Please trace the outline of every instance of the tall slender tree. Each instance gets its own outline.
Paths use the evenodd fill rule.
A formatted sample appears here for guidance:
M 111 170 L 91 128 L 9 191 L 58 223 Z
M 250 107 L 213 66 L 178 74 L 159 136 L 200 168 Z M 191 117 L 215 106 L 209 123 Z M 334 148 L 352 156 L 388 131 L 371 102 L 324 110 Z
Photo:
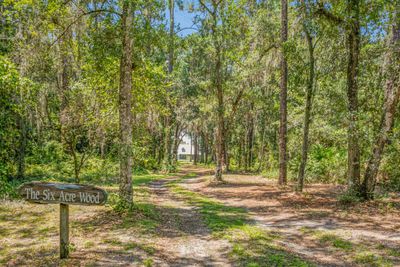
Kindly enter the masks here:
M 132 59 L 133 39 L 131 35 L 131 31 L 133 27 L 133 13 L 132 2 L 129 0 L 124 0 L 122 5 L 121 24 L 122 48 L 122 53 L 120 61 L 120 74 L 119 97 L 119 116 L 120 138 L 119 150 L 120 164 L 120 181 L 119 192 L 121 199 L 128 204 L 131 204 L 133 195 L 132 190 L 132 113 L 131 109 L 132 95 Z
M 281 71 L 280 90 L 280 116 L 279 139 L 279 178 L 278 183 L 282 185 L 287 183 L 287 91 L 288 73 L 287 58 L 285 54 L 285 44 L 288 39 L 288 5 L 287 0 L 281 0 L 281 30 L 280 34 L 281 48 L 281 58 L 280 67 Z
M 359 0 L 349 0 L 348 3 L 347 10 L 349 18 L 347 39 L 348 51 L 347 80 L 348 109 L 349 113 L 348 142 L 348 178 L 349 188 L 352 190 L 357 190 L 360 182 L 360 155 L 359 140 L 358 117 L 358 71 L 360 48 L 360 23 L 359 12 L 360 14 Z
M 169 26 L 168 55 L 168 73 L 169 79 L 172 79 L 172 75 L 174 63 L 174 38 L 175 32 L 174 9 L 175 7 L 174 0 L 168 0 L 169 14 L 169 22 L 170 22 Z M 165 117 L 164 140 L 164 150 L 163 167 L 165 171 L 169 171 L 170 166 L 174 162 L 172 161 L 171 148 L 171 115 L 167 114 Z M 172 110 L 169 98 L 168 94 L 166 100 L 169 110 Z
M 305 105 L 303 133 L 302 148 L 301 161 L 299 169 L 298 178 L 298 191 L 302 192 L 304 184 L 305 171 L 307 160 L 308 155 L 309 139 L 309 130 L 311 118 L 312 100 L 314 88 L 315 68 L 314 47 L 313 38 L 311 34 L 310 24 L 311 24 L 309 9 L 305 1 L 306 0 L 302 0 L 303 18 L 303 28 L 305 35 L 307 43 L 309 60 L 308 65 L 308 72 L 309 72 L 307 80 L 306 97 L 306 101 Z
M 358 81 L 360 46 L 360 0 L 348 0 L 346 6 L 346 13 L 345 17 L 335 15 L 327 10 L 322 3 L 318 3 L 318 13 L 322 15 L 335 25 L 344 27 L 346 30 L 347 56 L 347 80 L 348 120 L 348 164 L 347 173 L 349 190 L 354 191 L 358 190 L 360 183 L 360 157 L 358 115 Z
M 375 139 L 371 155 L 370 155 L 361 188 L 361 194 L 365 199 L 369 199 L 373 198 L 373 194 L 375 187 L 377 175 L 385 146 L 389 139 L 389 135 L 394 123 L 396 110 L 397 109 L 400 96 L 400 75 L 399 77 L 400 69 L 400 1 L 395 4 L 396 11 L 394 15 L 391 32 L 392 36 L 390 41 L 386 58 L 386 76 L 387 78 L 385 86 L 385 98 L 382 112 L 382 116 L 379 128 L 379 131 Z

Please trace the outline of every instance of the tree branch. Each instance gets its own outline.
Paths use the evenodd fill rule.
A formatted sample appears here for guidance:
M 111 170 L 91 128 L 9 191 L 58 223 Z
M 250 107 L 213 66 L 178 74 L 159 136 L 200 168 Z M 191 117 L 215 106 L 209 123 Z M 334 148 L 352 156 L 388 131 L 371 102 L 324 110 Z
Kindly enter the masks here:
M 108 10 L 102 9 L 98 9 L 100 10 L 92 10 L 81 14 L 72 22 L 67 26 L 59 36 L 57 36 L 55 40 L 51 43 L 50 47 L 51 47 L 60 40 L 60 38 L 64 36 L 66 33 L 72 26 L 73 25 L 84 16 L 89 15 L 96 13 L 100 13 L 102 12 L 115 14 L 121 16 L 121 14 L 115 11 Z
M 271 45 L 263 51 L 262 52 L 262 53 L 259 58 L 258 61 L 260 61 L 268 52 L 274 48 L 278 48 L 278 45 L 274 43 L 274 44 Z
M 326 18 L 332 22 L 339 25 L 340 24 L 344 23 L 344 19 L 337 16 L 333 14 L 324 8 L 323 4 L 321 2 L 317 2 L 317 6 L 316 13 L 317 14 Z
M 211 11 L 202 0 L 199 0 L 200 5 L 204 7 L 202 8 L 205 8 L 209 13 L 213 15 L 215 13 Z

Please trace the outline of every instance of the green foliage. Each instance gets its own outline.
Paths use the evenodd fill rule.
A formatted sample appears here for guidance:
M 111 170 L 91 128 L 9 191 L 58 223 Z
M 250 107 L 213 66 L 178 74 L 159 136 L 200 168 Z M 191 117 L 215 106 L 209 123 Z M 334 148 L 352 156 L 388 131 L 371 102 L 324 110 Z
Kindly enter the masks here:
M 310 154 L 310 160 L 307 169 L 311 181 L 334 182 L 345 182 L 346 158 L 346 152 L 343 150 L 339 150 L 335 147 L 330 147 L 326 148 L 320 145 L 316 145 L 311 148 Z
M 388 147 L 386 157 L 384 157 L 382 165 L 382 176 L 380 180 L 381 185 L 388 191 L 395 191 L 400 192 L 400 168 L 398 168 L 400 161 L 400 143 L 396 137 L 398 135 L 400 128 L 398 124 L 394 131 L 394 135 Z
M 64 151 L 62 144 L 56 141 L 52 140 L 51 140 L 43 144 L 33 144 L 31 151 L 31 155 L 27 160 L 28 163 L 35 164 L 59 164 L 63 161 L 68 160 L 67 156 Z
M 15 158 L 15 148 L 17 145 L 19 135 L 16 117 L 20 112 L 19 106 L 15 98 L 15 93 L 19 91 L 20 77 L 14 64 L 10 60 L 3 56 L 0 56 L 0 178 L 4 180 L 14 174 L 16 168 L 13 165 Z
M 0 200 L 5 199 L 9 199 L 16 198 L 18 194 L 17 193 L 17 186 L 21 183 L 15 182 L 11 182 L 6 180 L 5 175 L 1 175 L 1 166 L 0 168 Z
M 194 4 L 186 8 L 178 0 L 178 5 L 194 13 L 194 26 L 198 30 L 187 35 L 177 24 L 171 36 L 167 28 L 166 1 L 155 0 L 135 4 L 135 28 L 131 35 L 134 46 L 132 53 L 132 153 L 133 171 L 139 181 L 149 180 L 149 172 L 162 169 L 166 172 L 176 172 L 176 160 L 166 163 L 164 152 L 177 148 L 165 148 L 166 144 L 173 145 L 184 132 L 197 134 L 203 151 L 207 146 L 209 163 L 215 151 L 215 131 L 217 124 L 217 111 L 223 111 L 224 132 L 228 159 L 234 171 L 259 172 L 273 178 L 277 178 L 278 154 L 280 55 L 282 50 L 289 61 L 288 106 L 288 142 L 289 178 L 296 178 L 300 161 L 305 98 L 308 77 L 309 55 L 303 24 L 307 26 L 314 40 L 315 78 L 306 178 L 307 182 L 331 182 L 344 184 L 346 179 L 348 126 L 347 65 L 348 49 L 345 26 L 339 26 L 323 16 L 315 16 L 314 1 L 304 1 L 306 11 L 298 1 L 289 6 L 289 40 L 283 43 L 279 43 L 280 7 L 278 1 L 227 1 L 221 2 L 203 1 L 206 6 Z M 25 167 L 26 179 L 48 179 L 72 182 L 75 174 L 80 180 L 95 184 L 110 184 L 118 182 L 119 114 L 120 102 L 119 93 L 120 61 L 123 49 L 120 31 L 120 2 L 112 0 L 107 6 L 107 12 L 97 12 L 98 2 L 63 3 L 58 1 L 8 1 L 1 2 L 0 32 L 0 177 L 3 184 L 22 175 Z M 388 32 L 396 6 L 390 1 L 375 1 L 374 4 L 360 2 L 360 24 L 366 27 L 360 47 L 360 67 L 357 77 L 359 105 L 358 110 L 361 166 L 365 166 L 380 122 L 386 75 L 382 75 Z M 397 122 L 382 162 L 381 183 L 391 190 L 400 190 L 398 131 L 400 127 Z M 325 9 L 345 24 L 349 17 L 346 1 L 326 1 Z M 216 92 L 217 84 L 221 84 L 223 105 L 219 103 Z
M 306 178 L 307 182 L 311 183 L 315 182 L 332 183 L 346 183 L 346 176 L 345 178 L 346 171 L 346 151 L 332 146 L 328 147 L 318 144 L 311 146 L 309 154 L 306 171 Z M 293 177 L 297 177 L 298 167 L 300 163 L 300 158 L 298 157 L 293 160 L 290 164 L 290 170 L 296 175 Z
M 360 197 L 358 192 L 350 191 L 346 191 L 338 196 L 338 202 L 342 205 L 347 206 L 352 205 L 358 203 L 362 201 L 362 198 Z

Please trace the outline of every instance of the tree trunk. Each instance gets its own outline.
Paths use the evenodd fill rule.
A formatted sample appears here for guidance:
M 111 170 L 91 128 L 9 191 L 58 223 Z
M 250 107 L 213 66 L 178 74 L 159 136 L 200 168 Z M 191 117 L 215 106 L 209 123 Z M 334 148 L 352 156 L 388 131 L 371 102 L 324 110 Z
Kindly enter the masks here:
M 133 41 L 130 32 L 133 26 L 133 10 L 130 1 L 124 1 L 123 3 L 121 20 L 122 42 L 122 54 L 120 62 L 120 77 L 119 100 L 119 116 L 120 138 L 120 144 L 119 148 L 120 156 L 120 181 L 119 192 L 121 199 L 128 204 L 132 204 L 132 157 L 132 115 L 131 111 L 132 91 L 132 51 Z
M 217 1 L 213 1 L 214 8 L 213 17 L 213 24 L 212 31 L 213 43 L 215 51 L 215 70 L 213 80 L 213 85 L 215 86 L 217 99 L 217 125 L 216 148 L 216 164 L 215 179 L 218 183 L 222 181 L 222 175 L 224 163 L 224 131 L 225 127 L 224 118 L 224 99 L 222 81 L 222 68 L 221 49 L 221 45 L 218 40 L 216 31 L 217 27 L 218 20 L 217 13 L 218 5 Z
M 359 139 L 358 126 L 358 86 L 357 82 L 359 58 L 360 42 L 359 8 L 358 0 L 352 0 L 349 2 L 348 9 L 352 22 L 350 22 L 350 27 L 347 38 L 348 48 L 347 84 L 348 106 L 349 115 L 348 138 L 348 184 L 350 190 L 357 190 L 360 182 L 360 152 L 358 140 Z
M 253 142 L 254 134 L 254 125 L 253 110 L 254 104 L 252 103 L 251 102 L 250 107 L 248 121 L 247 143 L 247 163 L 246 161 L 247 170 L 251 170 L 253 161 L 253 146 L 254 140 Z
M 168 115 L 167 114 L 165 118 L 164 135 L 164 150 L 163 163 L 163 167 L 164 171 L 168 172 L 170 166 L 171 160 L 171 146 L 170 142 L 171 138 L 170 123 L 170 116 Z
M 181 131 L 180 130 L 180 126 L 179 122 L 176 122 L 175 125 L 174 137 L 173 142 L 173 148 L 172 154 L 173 152 L 172 159 L 172 163 L 175 167 L 176 166 L 178 158 L 178 149 L 180 141 L 180 135 Z
M 388 142 L 389 134 L 393 126 L 396 111 L 400 95 L 400 80 L 399 76 L 400 70 L 400 13 L 400 6 L 398 3 L 398 7 L 392 27 L 392 36 L 389 50 L 387 56 L 387 77 L 385 92 L 385 100 L 382 113 L 382 117 L 379 129 L 380 130 L 375 140 L 372 152 L 369 159 L 360 193 L 366 199 L 372 199 L 374 190 L 375 188 L 376 180 L 384 148 L 387 142 Z
M 75 183 L 80 183 L 79 174 L 79 168 L 78 159 L 76 153 L 76 152 L 74 149 L 72 152 L 74 163 L 74 171 L 75 179 Z
M 170 27 L 169 31 L 168 58 L 168 73 L 171 80 L 171 75 L 173 71 L 174 46 L 174 0 L 169 0 L 169 9 L 170 23 L 169 27 Z M 171 164 L 171 115 L 167 113 L 165 121 L 165 126 L 164 145 L 165 143 L 164 151 L 164 155 L 163 166 L 164 170 L 168 172 Z M 167 95 L 167 105 L 170 109 L 169 101 L 169 97 Z
M 204 165 L 205 161 L 204 154 L 205 150 L 205 146 L 204 133 L 205 132 L 201 131 L 200 136 L 200 163 L 203 163 Z
M 224 144 L 223 132 L 225 127 L 224 126 L 224 111 L 223 96 L 222 85 L 220 84 L 220 80 L 221 79 L 217 78 L 217 89 L 218 109 L 217 113 L 218 119 L 217 133 L 216 144 L 216 162 L 217 160 L 215 175 L 215 180 L 219 182 L 222 181 L 222 174 L 224 157 L 223 142 Z M 219 76 L 220 68 L 220 63 L 218 59 L 216 66 L 217 72 L 217 74 L 215 75 Z
M 198 138 L 197 133 L 194 133 L 194 148 L 193 163 L 195 165 L 197 165 L 198 159 Z
M 205 147 L 204 152 L 205 156 L 204 154 L 205 158 L 205 164 L 208 164 L 208 160 L 209 148 L 209 144 L 208 135 L 206 132 L 205 137 Z
M 259 152 L 258 161 L 258 165 L 257 172 L 260 172 L 263 168 L 264 159 L 265 151 L 265 146 L 266 148 L 265 141 L 265 136 L 266 130 L 265 119 L 263 125 L 262 123 L 261 140 L 260 145 L 261 147 Z
M 61 70 L 59 78 L 59 84 L 60 112 L 60 130 L 61 142 L 65 144 L 66 138 L 65 134 L 66 129 L 65 129 L 68 118 L 68 100 L 67 96 L 69 88 L 70 83 L 71 69 L 72 60 L 69 54 L 69 43 L 68 43 L 70 36 L 69 30 L 60 40 L 60 48 Z
M 300 193 L 303 191 L 305 171 L 308 156 L 309 138 L 309 130 L 311 114 L 314 79 L 315 71 L 315 65 L 313 41 L 312 37 L 309 31 L 305 22 L 304 23 L 304 29 L 306 36 L 309 53 L 309 74 L 306 95 L 306 99 L 304 121 L 303 137 L 302 146 L 302 153 L 298 176 L 298 185 L 297 189 Z
M 25 174 L 25 159 L 27 140 L 27 132 L 25 119 L 24 114 L 19 114 L 18 116 L 19 136 L 19 143 L 17 159 L 18 166 L 17 167 L 17 178 L 19 179 L 23 179 Z M 24 108 L 23 107 L 21 113 L 23 113 Z
M 287 88 L 288 70 L 284 46 L 288 38 L 288 7 L 287 0 L 281 0 L 281 61 L 280 65 L 281 70 L 280 91 L 280 117 L 279 140 L 279 178 L 278 183 L 282 185 L 287 183 Z
M 168 63 L 168 71 L 170 75 L 173 71 L 173 69 L 174 61 L 173 63 L 174 57 L 174 0 L 169 0 L 169 7 L 170 23 L 169 28 L 170 26 L 169 33 L 169 44 Z
M 231 171 L 230 170 L 230 157 L 228 147 L 228 143 L 227 132 L 226 130 L 224 135 L 225 137 L 224 147 L 223 145 L 224 156 L 225 170 L 227 172 Z
M 24 104 L 24 95 L 21 87 L 19 90 L 15 91 L 15 100 L 19 108 L 19 112 L 16 113 L 16 119 L 19 138 L 18 142 L 17 163 L 17 179 L 23 179 L 25 175 L 25 161 L 27 141 L 27 114 L 26 108 Z M 16 62 L 19 66 L 19 73 L 21 77 L 25 77 L 26 67 L 26 55 L 21 51 L 16 54 Z M 21 23 L 18 27 L 18 30 L 16 34 L 16 44 L 20 44 L 17 46 L 21 46 L 25 45 L 25 39 L 24 35 L 25 31 Z

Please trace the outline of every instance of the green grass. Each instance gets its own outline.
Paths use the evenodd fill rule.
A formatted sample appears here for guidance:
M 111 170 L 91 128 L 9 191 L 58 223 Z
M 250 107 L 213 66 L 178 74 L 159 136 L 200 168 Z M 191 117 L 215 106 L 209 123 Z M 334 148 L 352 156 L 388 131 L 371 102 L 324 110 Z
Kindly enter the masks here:
M 134 186 L 146 185 L 147 184 L 153 181 L 165 178 L 170 176 L 171 175 L 159 174 L 147 174 L 143 175 L 133 175 L 132 179 L 133 185 Z
M 384 244 L 378 244 L 380 245 L 376 246 L 377 249 L 384 252 L 386 254 L 393 257 L 397 257 L 400 258 L 400 250 L 398 249 L 397 249 L 383 245 Z
M 198 193 L 187 190 L 178 185 L 179 180 L 169 184 L 171 191 L 191 205 L 198 207 L 204 222 L 216 238 L 222 238 L 230 241 L 233 245 L 230 256 L 234 262 L 239 263 L 240 266 L 291 266 L 295 267 L 308 266 L 314 266 L 303 260 L 297 256 L 291 254 L 273 243 L 274 240 L 279 238 L 279 236 L 266 231 L 252 224 L 245 209 L 237 207 L 231 207 Z M 187 178 L 183 176 L 180 180 Z
M 360 247 L 356 244 L 355 244 L 350 241 L 346 240 L 339 236 L 333 233 L 325 231 L 320 230 L 316 230 L 306 227 L 302 227 L 298 230 L 305 235 L 311 235 L 315 237 L 318 241 L 325 245 L 327 245 L 335 248 L 340 250 L 349 252 L 359 248 Z
M 154 247 L 148 244 L 143 244 L 135 242 L 126 242 L 128 243 L 124 243 L 123 246 L 124 250 L 127 251 L 137 249 L 141 250 L 145 252 L 149 255 L 153 255 L 156 251 Z
M 363 252 L 361 252 L 356 255 L 355 255 L 354 259 L 356 263 L 361 264 L 365 266 L 376 267 L 390 267 L 394 265 L 389 261 L 381 256 L 375 254 L 371 252 L 365 251 Z
M 148 258 L 144 260 L 143 259 L 143 264 L 145 267 L 149 267 L 153 266 L 153 259 L 149 258 Z
M 172 191 L 176 194 L 184 198 L 190 204 L 195 206 L 200 207 L 200 212 L 204 220 L 207 225 L 213 232 L 215 234 L 223 233 L 224 231 L 244 225 L 246 220 L 246 212 L 243 208 L 229 207 L 224 205 L 218 202 L 194 192 L 184 189 L 174 184 L 172 187 Z
M 311 235 L 323 244 L 338 250 L 346 253 L 346 257 L 347 259 L 363 266 L 380 267 L 385 267 L 394 266 L 390 258 L 391 257 L 400 257 L 400 252 L 396 249 L 388 247 L 382 244 L 372 247 L 370 244 L 354 243 L 339 236 L 329 231 L 316 230 L 306 227 L 300 228 L 300 232 L 306 235 Z
M 94 247 L 95 243 L 92 241 L 87 241 L 84 243 L 84 247 L 86 248 L 90 248 Z
M 353 249 L 353 243 L 344 239 L 334 234 L 328 233 L 324 233 L 319 236 L 319 241 L 323 243 L 328 244 L 338 249 L 345 251 L 349 251 Z
M 153 255 L 156 251 L 156 250 L 152 245 L 148 244 L 144 244 L 132 241 L 127 242 L 123 242 L 117 239 L 107 239 L 102 242 L 105 244 L 107 244 L 115 247 L 119 247 L 123 249 L 124 251 L 128 251 L 138 249 L 143 251 L 147 254 L 149 255 Z
M 195 173 L 192 172 L 190 173 L 185 174 L 182 178 L 193 178 L 199 176 Z

